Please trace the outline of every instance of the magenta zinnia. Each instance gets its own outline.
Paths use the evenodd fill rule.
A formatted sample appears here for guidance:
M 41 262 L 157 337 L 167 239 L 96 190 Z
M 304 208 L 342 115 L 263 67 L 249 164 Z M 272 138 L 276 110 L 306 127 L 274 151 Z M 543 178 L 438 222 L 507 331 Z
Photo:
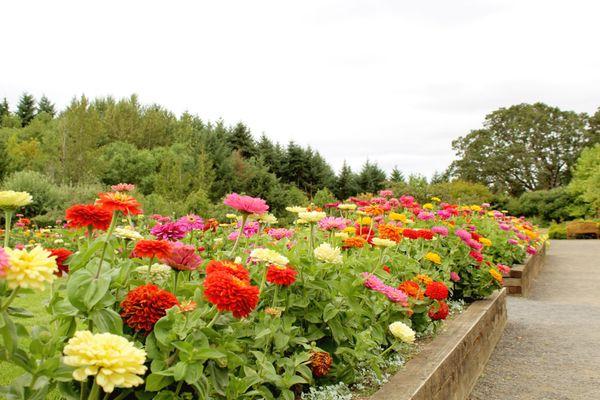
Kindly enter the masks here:
M 172 268 L 179 271 L 188 270 L 196 270 L 202 263 L 202 259 L 196 252 L 194 246 L 185 244 L 180 242 L 176 242 L 171 247 L 171 251 L 168 257 L 161 259 L 162 262 L 168 265 Z
M 240 195 L 236 193 L 232 193 L 227 195 L 223 203 L 237 210 L 246 214 L 263 214 L 268 211 L 269 207 L 266 203 L 265 200 L 244 195 Z

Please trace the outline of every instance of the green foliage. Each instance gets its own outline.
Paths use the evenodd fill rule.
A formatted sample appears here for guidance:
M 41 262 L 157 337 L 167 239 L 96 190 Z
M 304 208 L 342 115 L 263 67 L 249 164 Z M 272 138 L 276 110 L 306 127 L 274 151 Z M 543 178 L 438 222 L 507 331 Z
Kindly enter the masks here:
M 450 182 L 432 183 L 427 191 L 432 195 L 441 198 L 448 202 L 466 204 L 479 204 L 488 202 L 492 199 L 492 194 L 487 187 L 480 183 L 473 183 L 460 180 L 455 180 Z
M 475 130 L 465 136 L 455 140 L 452 144 L 458 158 L 450 167 L 451 174 L 467 181 L 480 182 L 498 191 L 505 191 L 513 195 L 519 195 L 525 191 L 546 190 L 567 184 L 571 175 L 571 169 L 583 148 L 598 141 L 598 136 L 593 135 L 587 128 L 587 116 L 549 106 L 542 103 L 522 104 L 500 109 L 486 116 L 483 129 Z
M 46 176 L 37 172 L 24 170 L 26 171 L 16 172 L 6 177 L 2 184 L 4 190 L 24 191 L 30 193 L 33 198 L 33 203 L 24 210 L 25 215 L 29 216 L 45 214 L 49 211 L 58 207 L 62 204 L 64 198 L 59 188 Z
M 139 186 L 143 183 L 143 178 L 154 174 L 158 168 L 159 162 L 154 156 L 158 154 L 150 151 L 137 149 L 135 145 L 123 142 L 113 142 L 103 147 L 99 159 L 99 164 L 101 171 L 101 181 L 107 185 L 112 185 L 120 183 L 132 183 Z
M 405 182 L 405 178 L 403 173 L 396 167 L 398 166 L 394 166 L 390 176 L 390 181 L 393 183 L 403 183 Z
M 341 200 L 344 200 L 357 193 L 358 193 L 359 189 L 356 181 L 356 177 L 351 168 L 347 164 L 345 160 L 336 181 L 334 187 L 334 193 L 337 198 Z
M 381 190 L 384 189 L 385 185 L 386 175 L 384 171 L 380 169 L 377 163 L 371 163 L 368 159 L 363 166 L 361 170 L 356 179 L 356 183 L 360 192 L 367 193 L 376 193 Z
M 55 116 L 56 112 L 54 104 L 50 102 L 50 101 L 44 94 L 44 97 L 43 95 L 38 103 L 37 113 L 45 113 L 51 117 L 53 118 Z
M 16 114 L 20 119 L 21 123 L 23 127 L 29 124 L 36 114 L 35 99 L 31 94 L 27 93 L 23 93 L 21 97 L 18 105 Z
M 567 239 L 566 223 L 563 223 L 559 224 L 553 223 L 549 228 L 548 233 L 548 237 L 551 239 Z
M 591 213 L 600 217 L 600 144 L 597 143 L 594 147 L 584 149 L 573 170 L 573 178 L 569 186 L 569 190 L 573 193 L 577 195 L 579 199 L 590 205 Z M 600 120 L 600 110 L 597 114 Z
M 523 193 L 519 198 L 515 198 L 508 202 L 507 208 L 510 213 L 516 215 L 522 215 L 528 217 L 538 216 L 544 221 L 563 221 L 572 219 L 578 216 L 584 210 L 586 210 L 586 204 L 579 200 L 576 195 L 567 190 L 565 187 L 548 190 L 535 191 Z
M 320 189 L 315 195 L 312 200 L 312 204 L 313 203 L 319 207 L 323 208 L 326 204 L 330 203 L 334 203 L 337 199 L 336 198 L 330 190 L 326 188 L 322 189 Z

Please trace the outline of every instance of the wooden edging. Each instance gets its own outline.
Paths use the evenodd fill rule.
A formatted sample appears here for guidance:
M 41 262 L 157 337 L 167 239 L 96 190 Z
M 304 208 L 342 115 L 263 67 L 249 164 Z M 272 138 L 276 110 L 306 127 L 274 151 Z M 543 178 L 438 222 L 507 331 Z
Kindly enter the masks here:
M 536 254 L 528 256 L 523 264 L 516 264 L 511 269 L 509 277 L 504 279 L 504 285 L 507 289 L 507 293 L 511 295 L 520 295 L 527 296 L 531 289 L 534 280 L 538 275 L 542 268 L 543 268 L 547 244 L 545 241 L 538 249 Z
M 506 305 L 506 288 L 494 293 L 487 299 L 474 302 L 462 313 L 446 324 L 445 329 L 430 342 L 379 390 L 368 399 L 377 400 L 466 400 L 483 370 L 504 329 L 507 320 Z

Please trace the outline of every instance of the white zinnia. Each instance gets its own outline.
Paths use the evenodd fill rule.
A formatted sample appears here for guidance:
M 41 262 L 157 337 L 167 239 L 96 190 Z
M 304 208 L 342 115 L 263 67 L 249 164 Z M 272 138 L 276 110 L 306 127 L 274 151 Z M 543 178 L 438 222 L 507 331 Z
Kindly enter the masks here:
M 287 209 L 286 210 L 293 213 L 298 213 L 307 211 L 307 209 L 306 207 L 296 206 L 289 206 L 285 208 Z
M 250 254 L 250 258 L 254 260 L 254 261 L 263 262 L 270 264 L 274 264 L 280 266 L 286 266 L 289 262 L 288 258 L 273 250 L 268 249 L 264 248 L 258 248 L 253 250 Z
M 394 241 L 393 240 L 376 237 L 372 239 L 372 242 L 375 246 L 380 247 L 391 247 L 396 245 L 397 243 Z
M 407 325 L 400 321 L 396 321 L 389 325 L 389 329 L 393 336 L 407 343 L 413 343 L 415 340 L 415 332 Z
M 327 263 L 336 264 L 342 264 L 343 260 L 340 248 L 338 247 L 333 247 L 327 243 L 323 243 L 315 249 L 314 252 L 315 257 L 320 261 Z
M 345 203 L 347 204 L 340 204 L 338 205 L 338 209 L 343 210 L 354 210 L 358 207 L 357 206 L 356 204 L 349 203 Z
M 314 211 L 303 211 L 305 212 L 300 212 L 298 215 L 299 218 L 306 221 L 310 223 L 314 223 L 319 221 L 325 218 L 328 215 L 324 212 Z
M 114 236 L 122 239 L 133 240 L 138 240 L 143 239 L 143 236 L 132 228 L 130 227 L 116 227 L 114 231 Z

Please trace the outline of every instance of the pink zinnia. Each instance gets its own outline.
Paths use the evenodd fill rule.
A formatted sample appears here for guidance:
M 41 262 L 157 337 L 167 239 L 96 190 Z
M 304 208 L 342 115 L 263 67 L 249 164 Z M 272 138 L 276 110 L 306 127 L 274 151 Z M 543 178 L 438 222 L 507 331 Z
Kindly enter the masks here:
M 382 197 L 392 197 L 393 195 L 393 191 L 388 189 L 383 190 L 379 191 L 379 195 Z
M 472 238 L 470 233 L 467 231 L 463 229 L 458 229 L 455 231 L 455 235 L 462 239 L 464 241 L 470 240 Z
M 204 222 L 202 218 L 196 215 L 192 214 L 188 214 L 188 215 L 181 217 L 177 222 L 181 224 L 187 231 L 202 230 L 204 229 Z
M 510 230 L 510 226 L 504 223 L 501 223 L 500 222 L 499 227 L 501 230 L 506 231 Z
M 515 239 L 511 238 L 512 239 L 508 239 L 508 243 L 513 245 L 517 245 L 518 243 L 519 242 Z
M 389 300 L 396 303 L 400 303 L 403 305 L 407 305 L 408 295 L 404 292 L 400 290 L 393 287 L 387 285 L 376 276 L 373 274 L 364 272 L 361 274 L 365 279 L 364 286 L 370 289 L 385 295 Z
M 179 271 L 188 270 L 196 270 L 202 264 L 202 258 L 195 252 L 195 248 L 196 247 L 179 242 L 175 242 L 171 248 L 171 252 L 167 258 L 161 259 L 162 262 L 168 265 L 172 268 Z
M 248 214 L 256 214 L 261 215 L 268 211 L 269 207 L 263 199 L 250 197 L 245 195 L 240 195 L 236 193 L 232 193 L 227 195 L 223 203 L 241 212 Z
M 178 222 L 168 222 L 163 224 L 156 224 L 150 231 L 151 234 L 160 240 L 164 240 L 175 241 L 179 240 L 185 237 L 187 233 L 186 227 L 182 224 Z
M 527 236 L 524 234 L 520 232 L 518 232 L 517 234 L 516 232 L 516 236 L 520 239 L 523 240 L 527 240 Z
M 345 218 L 337 217 L 326 217 L 319 221 L 318 225 L 321 230 L 331 231 L 336 230 L 344 230 L 347 226 L 347 221 Z
M 8 256 L 3 248 L 0 247 L 0 277 L 6 275 L 6 271 L 9 267 L 10 265 Z
M 149 218 L 158 222 L 158 223 L 165 224 L 163 223 L 171 222 L 171 218 L 167 216 L 163 216 L 159 214 L 152 214 Z
M 426 221 L 431 220 L 435 218 L 435 216 L 433 213 L 424 211 L 422 211 L 418 213 L 417 218 L 420 220 Z
M 119 192 L 129 192 L 134 190 L 135 189 L 135 185 L 134 184 L 120 183 L 119 184 L 113 185 L 111 187 L 112 191 Z
M 284 238 L 290 238 L 293 236 L 294 232 L 293 230 L 285 228 L 272 228 L 274 229 L 269 229 L 268 234 L 270 237 L 276 240 L 280 240 Z
M 438 210 L 437 213 L 438 216 L 443 220 L 449 219 L 452 215 L 450 211 L 446 210 Z
M 500 272 L 505 275 L 507 275 L 509 274 L 511 269 L 509 266 L 502 264 L 497 264 L 497 267 Z
M 530 246 L 527 246 L 526 252 L 531 255 L 533 255 L 537 253 L 537 251 L 534 247 Z
M 448 230 L 446 227 L 442 226 L 433 226 L 431 229 L 433 232 L 441 236 L 447 236 L 448 234 Z
M 459 275 L 455 272 L 453 270 L 450 274 L 450 279 L 454 282 L 459 282 L 461 279 Z
M 483 244 L 473 239 L 470 239 L 466 241 L 466 244 L 473 249 L 477 250 L 481 250 L 483 248 Z

